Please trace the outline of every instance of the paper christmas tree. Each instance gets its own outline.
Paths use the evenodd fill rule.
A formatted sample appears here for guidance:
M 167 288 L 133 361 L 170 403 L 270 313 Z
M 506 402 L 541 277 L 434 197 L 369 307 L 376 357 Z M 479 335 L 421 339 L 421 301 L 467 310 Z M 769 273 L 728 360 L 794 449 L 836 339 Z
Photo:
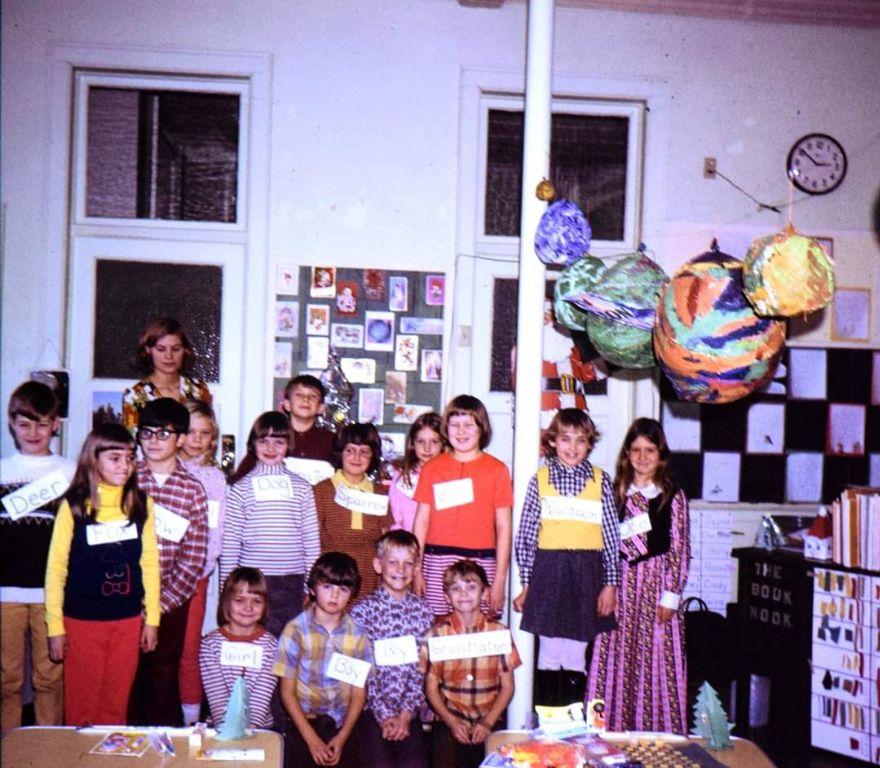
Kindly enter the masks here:
M 218 729 L 216 736 L 217 741 L 232 741 L 246 738 L 246 729 L 250 719 L 249 704 L 249 696 L 243 675 L 242 676 L 236 679 L 229 698 L 223 723 Z
M 706 742 L 710 749 L 728 749 L 733 747 L 729 734 L 735 724 L 727 722 L 727 715 L 718 697 L 717 693 L 709 683 L 704 681 L 700 687 L 694 707 L 694 728 Z

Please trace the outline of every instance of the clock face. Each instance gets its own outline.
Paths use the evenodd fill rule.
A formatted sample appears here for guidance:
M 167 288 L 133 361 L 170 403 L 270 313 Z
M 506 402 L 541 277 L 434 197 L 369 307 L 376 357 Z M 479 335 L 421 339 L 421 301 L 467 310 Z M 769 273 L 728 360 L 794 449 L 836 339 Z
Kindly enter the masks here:
M 789 153 L 787 163 L 787 171 L 795 186 L 804 192 L 814 195 L 827 194 L 837 188 L 844 179 L 847 169 L 847 158 L 842 146 L 833 137 L 823 134 L 810 134 L 803 137 L 796 142 Z

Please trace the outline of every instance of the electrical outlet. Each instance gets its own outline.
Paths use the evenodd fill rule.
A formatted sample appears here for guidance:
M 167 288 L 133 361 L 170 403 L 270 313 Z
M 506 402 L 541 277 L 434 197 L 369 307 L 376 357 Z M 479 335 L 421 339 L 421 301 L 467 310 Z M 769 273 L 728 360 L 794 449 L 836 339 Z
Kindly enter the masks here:
M 704 162 L 703 177 L 709 179 L 715 179 L 716 177 L 717 165 L 716 158 L 712 157 L 705 157 Z

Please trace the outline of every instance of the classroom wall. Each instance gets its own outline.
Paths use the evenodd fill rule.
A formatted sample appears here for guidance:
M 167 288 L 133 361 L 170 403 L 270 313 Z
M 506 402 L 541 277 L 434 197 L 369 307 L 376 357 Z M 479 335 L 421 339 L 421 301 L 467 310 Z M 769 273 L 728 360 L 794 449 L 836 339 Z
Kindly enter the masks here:
M 65 353 L 61 329 L 68 264 L 64 249 L 47 253 L 47 213 L 67 192 L 49 184 L 48 151 L 53 134 L 70 128 L 50 121 L 50 63 L 53 43 L 153 49 L 152 60 L 161 61 L 163 51 L 263 53 L 272 55 L 270 179 L 258 189 L 269 195 L 268 248 L 249 259 L 283 260 L 454 271 L 458 220 L 474 213 L 459 206 L 460 88 L 462 70 L 523 72 L 526 10 L 522 3 L 505 3 L 501 9 L 468 9 L 451 0 L 323 0 L 319 3 L 297 0 L 154 2 L 11 0 L 3 3 L 0 162 L 2 193 L 2 400 L 32 367 L 63 365 Z M 826 198 L 797 199 L 794 222 L 805 231 L 836 238 L 835 253 L 850 282 L 861 281 L 880 297 L 876 267 L 877 241 L 871 229 L 878 216 L 880 90 L 876 83 L 876 63 L 880 58 L 880 31 L 731 21 L 585 10 L 557 8 L 554 71 L 589 96 L 591 80 L 616 87 L 620 99 L 649 90 L 654 94 L 646 131 L 643 238 L 668 270 L 702 250 L 714 233 L 732 253 L 745 233 L 778 230 L 785 216 L 763 212 L 723 181 L 702 179 L 703 156 L 715 156 L 720 170 L 761 200 L 784 204 L 788 194 L 783 165 L 790 145 L 802 134 L 820 130 L 840 138 L 849 155 L 849 176 L 840 189 Z M 633 411 L 632 391 L 623 387 L 620 408 Z M 453 389 L 468 376 L 460 367 L 449 372 Z M 4 428 L 3 452 L 11 448 Z

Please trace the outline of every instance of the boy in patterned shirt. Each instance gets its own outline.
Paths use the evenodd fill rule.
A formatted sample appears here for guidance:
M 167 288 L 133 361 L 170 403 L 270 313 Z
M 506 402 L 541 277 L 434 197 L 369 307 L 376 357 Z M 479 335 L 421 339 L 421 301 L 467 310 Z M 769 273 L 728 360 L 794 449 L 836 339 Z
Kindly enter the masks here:
M 356 746 L 351 736 L 366 701 L 365 688 L 333 678 L 330 663 L 334 654 L 372 663 L 372 653 L 368 636 L 345 611 L 349 601 L 356 596 L 360 586 L 360 578 L 355 561 L 349 555 L 339 552 L 326 552 L 315 561 L 307 581 L 311 605 L 287 624 L 280 637 L 273 673 L 280 678 L 280 694 L 282 702 L 293 723 L 287 734 L 285 747 L 286 765 L 292 768 L 303 766 L 358 766 Z
M 435 766 L 479 766 L 484 757 L 484 743 L 491 732 L 501 725 L 500 721 L 514 693 L 513 670 L 521 664 L 518 654 L 511 640 L 509 653 L 427 662 L 426 690 L 427 698 L 440 720 L 433 726 L 433 757 Z M 448 566 L 443 575 L 443 590 L 453 609 L 452 613 L 439 619 L 435 627 L 428 633 L 428 638 L 507 630 L 503 624 L 489 619 L 479 608 L 489 589 L 488 578 L 483 568 L 473 560 L 465 559 Z
M 393 638 L 410 643 L 412 653 L 416 655 L 416 639 L 424 637 L 433 624 L 433 613 L 427 601 L 415 596 L 411 590 L 414 574 L 419 562 L 419 547 L 417 538 L 408 531 L 395 530 L 385 533 L 377 542 L 373 567 L 381 579 L 381 584 L 375 591 L 352 609 L 351 617 L 365 629 L 374 646 L 374 654 L 377 664 L 367 690 L 367 712 L 360 720 L 358 727 L 359 744 L 365 763 L 378 768 L 391 768 L 402 765 L 412 768 L 427 768 L 429 761 L 427 749 L 418 714 L 425 702 L 423 690 L 424 676 L 420 670 L 417 657 L 406 663 L 400 663 L 399 649 L 376 641 L 387 641 Z
M 208 544 L 207 497 L 201 484 L 184 467 L 177 455 L 189 428 L 189 413 L 185 406 L 170 398 L 160 398 L 146 404 L 140 414 L 137 437 L 144 459 L 138 463 L 138 487 L 153 499 L 157 540 L 159 548 L 161 579 L 161 617 L 156 650 L 142 656 L 131 700 L 131 721 L 141 724 L 177 726 L 198 717 L 198 712 L 182 712 L 178 680 L 180 660 L 184 642 L 190 601 L 196 590 L 206 559 Z

